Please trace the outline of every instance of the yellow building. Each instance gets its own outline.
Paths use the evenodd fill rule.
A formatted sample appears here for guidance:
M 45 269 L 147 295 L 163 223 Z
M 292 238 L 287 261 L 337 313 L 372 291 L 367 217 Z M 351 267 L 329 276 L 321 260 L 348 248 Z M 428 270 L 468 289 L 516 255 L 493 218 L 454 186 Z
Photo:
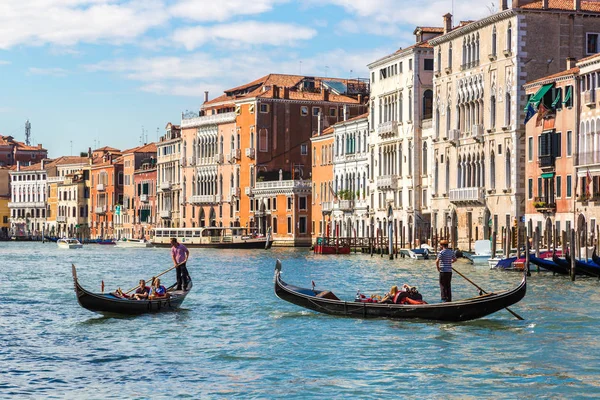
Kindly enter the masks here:
M 0 240 L 9 238 L 10 218 L 10 211 L 8 207 L 8 203 L 10 200 L 9 170 L 9 169 L 5 167 L 0 167 Z

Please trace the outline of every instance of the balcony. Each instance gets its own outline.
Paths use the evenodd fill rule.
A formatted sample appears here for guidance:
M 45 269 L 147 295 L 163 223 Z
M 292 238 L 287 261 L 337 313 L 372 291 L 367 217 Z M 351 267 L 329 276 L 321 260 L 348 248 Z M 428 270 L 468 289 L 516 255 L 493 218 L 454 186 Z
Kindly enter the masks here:
M 199 127 L 209 125 L 215 125 L 227 123 L 231 123 L 235 122 L 236 118 L 235 112 L 225 113 L 201 116 L 190 118 L 182 118 L 181 124 L 181 128 L 188 128 Z
M 255 149 L 253 148 L 246 148 L 245 150 L 245 154 L 247 158 L 254 159 L 255 157 Z
M 252 191 L 250 187 L 245 187 L 245 191 L 244 189 L 245 195 L 249 196 L 250 194 L 251 196 Z
M 338 208 L 343 211 L 352 211 L 354 208 L 354 200 L 340 200 L 338 204 L 339 204 L 339 207 Z
M 162 183 L 161 181 L 159 188 L 163 191 L 169 191 L 171 188 L 171 182 L 169 181 L 163 181 Z
M 595 91 L 592 90 L 588 90 L 583 92 L 583 102 L 587 107 L 591 108 L 595 107 Z
M 187 164 L 187 165 L 192 166 L 194 166 L 196 164 L 196 160 L 195 157 L 188 157 Z
M 96 190 L 100 192 L 102 192 L 106 190 L 105 185 L 106 184 L 100 183 L 96 185 Z
M 138 197 L 140 198 L 140 202 L 144 203 L 148 203 L 149 201 L 149 195 L 147 194 L 142 194 Z
M 240 196 L 240 188 L 238 187 L 234 188 L 230 188 L 229 197 L 231 198 L 235 197 L 239 198 Z
M 67 217 L 65 216 L 56 216 L 56 222 L 59 223 L 66 223 L 67 219 Z
M 293 189 L 311 189 L 312 185 L 311 181 L 307 180 L 289 180 L 281 181 L 277 180 L 275 181 L 257 182 L 253 190 L 254 192 L 258 190 L 270 190 Z
M 450 201 L 453 203 L 478 204 L 484 204 L 485 198 L 484 189 L 479 187 L 465 187 L 467 188 L 450 189 L 449 196 Z
M 479 124 L 474 124 L 476 125 L 473 125 L 472 135 L 475 140 L 478 141 L 483 141 L 484 129 L 483 125 Z
M 451 143 L 456 144 L 458 141 L 460 137 L 460 131 L 457 129 L 452 129 L 448 131 L 447 136 L 447 141 L 448 139 Z
M 546 171 L 550 170 L 554 170 L 555 166 L 555 157 L 552 155 L 539 155 L 538 165 L 541 169 Z
M 390 175 L 388 176 L 381 176 L 377 178 L 377 188 L 380 190 L 396 190 L 398 186 L 398 176 L 396 175 Z
M 541 213 L 554 213 L 556 210 L 556 204 L 543 197 L 536 197 L 534 198 L 534 202 L 533 204 L 536 210 L 537 211 Z
M 223 154 L 216 154 L 214 157 L 214 162 L 218 164 L 222 164 L 223 162 Z
M 596 164 L 600 164 L 600 151 L 596 149 L 596 151 L 585 152 L 581 152 L 578 154 L 578 158 L 576 164 L 578 166 L 591 165 Z
M 386 121 L 388 122 L 380 123 L 378 126 L 378 133 L 380 137 L 386 137 L 395 136 L 398 130 L 398 122 L 396 121 Z
M 161 210 L 159 214 L 161 219 L 170 219 L 171 217 L 171 210 Z
M 331 212 L 333 208 L 333 202 L 322 202 L 321 206 L 322 212 Z
M 46 203 L 44 202 L 9 202 L 8 205 L 9 208 L 44 208 L 46 207 Z
M 47 177 L 47 180 L 48 184 L 55 183 L 63 183 L 65 179 L 65 177 L 63 176 L 56 176 L 54 177 Z
M 216 203 L 216 200 L 214 195 L 194 195 L 190 197 L 190 203 L 195 204 L 211 204 Z
M 95 215 L 96 214 L 100 214 L 98 215 L 105 214 L 106 214 L 108 207 L 105 205 L 101 205 L 103 206 L 98 206 L 94 208 Z

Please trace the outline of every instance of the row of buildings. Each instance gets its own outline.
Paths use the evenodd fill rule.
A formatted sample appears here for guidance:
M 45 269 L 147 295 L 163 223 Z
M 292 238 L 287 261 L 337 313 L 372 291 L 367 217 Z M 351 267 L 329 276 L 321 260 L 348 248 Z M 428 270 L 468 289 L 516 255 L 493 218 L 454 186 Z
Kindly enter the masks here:
M 24 226 L 27 231 L 84 232 L 92 237 L 139 237 L 149 235 L 153 227 L 248 226 L 262 234 L 271 229 L 276 244 L 307 245 L 319 235 L 370 237 L 393 228 L 402 242 L 413 244 L 431 239 L 432 232 L 447 232 L 454 246 L 468 249 L 475 240 L 486 239 L 506 228 L 528 231 L 587 227 L 593 233 L 600 205 L 600 122 L 597 114 L 600 61 L 600 2 L 580 0 L 513 0 L 511 4 L 502 0 L 498 12 L 476 21 L 453 22 L 451 14 L 443 16 L 441 27 L 416 27 L 414 44 L 368 64 L 369 79 L 344 79 L 272 74 L 227 91 L 212 100 L 207 93 L 198 113 L 184 114 L 179 125 L 167 124 L 165 135 L 156 143 L 125 151 L 108 148 L 94 150 L 77 161 L 67 157 L 11 170 L 11 228 Z M 29 176 L 37 182 L 19 185 L 19 175 Z

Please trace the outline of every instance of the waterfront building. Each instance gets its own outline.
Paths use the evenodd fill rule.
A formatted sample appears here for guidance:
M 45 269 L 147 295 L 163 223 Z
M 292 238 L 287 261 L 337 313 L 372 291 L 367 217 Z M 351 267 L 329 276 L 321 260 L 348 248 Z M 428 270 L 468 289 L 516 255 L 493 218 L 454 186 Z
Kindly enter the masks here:
M 325 201 L 321 206 L 323 211 L 329 212 L 333 225 L 329 227 L 330 231 L 342 237 L 368 237 L 370 233 L 369 219 L 370 179 L 370 149 L 368 144 L 369 130 L 368 114 L 364 114 L 333 125 L 333 191 L 336 197 L 335 201 Z
M 370 219 L 369 224 L 374 230 L 383 230 L 384 236 L 388 234 L 388 223 L 391 223 L 399 241 L 411 243 L 426 240 L 429 236 L 431 217 L 428 200 L 431 195 L 429 188 L 430 162 L 432 150 L 431 138 L 423 133 L 431 128 L 433 106 L 433 86 L 434 52 L 430 41 L 443 33 L 443 28 L 417 27 L 414 32 L 416 44 L 399 50 L 368 65 L 371 74 L 370 159 L 371 170 L 368 178 L 371 184 L 370 201 Z
M 91 184 L 90 194 L 91 198 L 90 208 L 91 212 L 91 237 L 95 239 L 120 238 L 121 229 L 115 229 L 122 226 L 122 216 L 117 213 L 117 205 L 123 205 L 123 160 L 120 150 L 109 148 L 103 148 L 100 152 L 94 151 L 94 162 L 90 168 Z
M 568 57 L 582 58 L 588 51 L 597 52 L 600 18 L 600 8 L 596 2 L 583 1 L 527 0 L 513 0 L 511 9 L 503 0 L 499 12 L 479 20 L 452 26 L 452 16 L 448 13 L 444 18 L 444 34 L 430 41 L 435 50 L 434 102 L 433 122 L 434 136 L 434 190 L 432 202 L 433 226 L 437 231 L 444 229 L 449 234 L 453 247 L 471 248 L 471 243 L 478 239 L 488 239 L 492 233 L 519 224 L 523 233 L 526 195 L 525 170 L 525 129 L 523 118 L 527 100 L 523 86 L 527 82 L 563 71 Z
M 10 178 L 9 173 L 10 169 L 7 167 L 0 166 L 0 240 L 9 238 L 10 224 L 10 210 L 8 206 L 10 199 Z
M 310 178 L 311 170 L 311 155 L 310 140 L 314 133 L 343 119 L 344 108 L 348 119 L 366 112 L 364 102 L 369 91 L 369 85 L 365 80 L 355 79 L 322 78 L 290 75 L 270 74 L 252 82 L 226 91 L 223 95 L 203 104 L 200 112 L 201 116 L 235 112 L 235 132 L 229 137 L 226 131 L 224 142 L 230 141 L 230 154 L 225 154 L 224 166 L 228 164 L 233 166 L 230 176 L 224 175 L 225 184 L 229 183 L 229 191 L 225 198 L 229 199 L 231 224 L 256 228 L 259 233 L 264 234 L 273 221 L 261 211 L 267 204 L 259 204 L 257 211 L 254 190 L 259 182 L 278 181 L 301 182 Z M 297 224 L 291 222 L 292 236 L 299 235 L 304 239 L 304 233 L 297 232 Z M 260 185 L 261 199 L 266 200 L 265 185 Z M 280 180 L 280 170 L 283 175 Z
M 578 61 L 579 75 L 578 90 L 573 95 L 575 104 L 579 104 L 579 112 L 578 125 L 572 126 L 572 131 L 577 133 L 576 137 L 566 138 L 568 146 L 574 147 L 574 161 L 576 166 L 572 183 L 573 198 L 576 199 L 573 212 L 573 227 L 580 232 L 586 232 L 587 237 L 593 237 L 598 238 L 598 222 L 600 218 L 600 54 L 596 54 Z M 588 48 L 588 51 L 596 50 L 597 53 L 599 49 Z
M 40 238 L 46 229 L 47 182 L 47 173 L 45 169 L 45 159 L 40 162 L 35 164 L 24 166 L 18 160 L 16 167 L 9 172 L 11 189 L 11 200 L 8 204 L 11 214 L 11 235 L 18 239 Z
M 136 196 L 139 191 L 135 184 L 135 172 L 140 169 L 142 163 L 148 163 L 154 166 L 157 154 L 157 148 L 154 142 L 123 151 L 123 203 L 117 206 L 117 211 L 120 215 L 122 224 L 119 237 L 134 238 L 139 238 L 134 234 L 136 230 L 134 226 L 139 223 L 139 209 L 147 209 L 147 207 L 143 208 L 136 206 Z M 151 187 L 154 188 L 155 182 L 147 182 L 146 196 Z M 149 223 L 147 212 L 145 210 L 143 218 L 145 224 Z
M 7 166 L 16 165 L 17 161 L 22 163 L 22 165 L 27 165 L 31 163 L 38 163 L 47 158 L 47 150 L 43 148 L 41 144 L 34 146 L 30 146 L 22 142 L 17 141 L 11 136 L 0 136 L 0 166 Z
M 525 164 L 526 186 L 525 218 L 528 232 L 533 232 L 537 227 L 544 238 L 553 237 L 555 228 L 558 232 L 573 227 L 575 198 L 574 185 L 575 162 L 574 150 L 579 114 L 578 88 L 577 83 L 579 69 L 575 65 L 575 59 L 569 59 L 565 71 L 527 83 L 524 88 L 528 98 L 529 120 L 526 124 Z M 533 114 L 533 109 L 539 109 L 538 113 Z
M 182 146 L 181 129 L 179 125 L 174 125 L 169 122 L 165 127 L 166 132 L 156 144 L 157 150 L 157 186 L 158 214 L 160 218 L 159 227 L 182 227 L 181 222 L 185 217 L 185 207 L 180 207 L 183 201 L 182 194 Z
M 241 156 L 241 151 L 236 146 L 236 115 L 231 104 L 224 104 L 220 106 L 214 105 L 213 113 L 201 115 L 192 113 L 182 115 L 181 132 L 183 143 L 183 194 L 185 198 L 185 216 L 181 227 L 230 226 L 234 225 L 234 205 L 237 200 L 234 183 L 239 170 L 239 165 L 231 160 L 238 160 Z M 208 101 L 208 93 L 205 93 L 205 102 Z
M 311 138 L 312 154 L 312 182 L 313 186 L 312 191 L 311 223 L 312 241 L 314 243 L 317 237 L 326 237 L 331 236 L 336 232 L 332 232 L 330 227 L 332 205 L 335 198 L 333 187 L 334 133 L 333 127 L 325 128 L 322 132 L 318 132 Z
M 46 227 L 46 231 L 50 236 L 67 237 L 89 238 L 90 232 L 88 223 L 89 213 L 90 183 L 90 173 L 89 168 L 91 161 L 90 157 L 68 156 L 62 156 L 46 164 L 48 193 Z
M 134 171 L 133 180 L 133 184 L 135 188 L 135 196 L 133 200 L 133 206 L 135 218 L 132 235 L 133 238 L 144 238 L 150 241 L 151 232 L 153 228 L 157 226 L 159 219 L 157 213 L 157 180 L 156 157 L 155 156 L 142 160 L 140 167 Z

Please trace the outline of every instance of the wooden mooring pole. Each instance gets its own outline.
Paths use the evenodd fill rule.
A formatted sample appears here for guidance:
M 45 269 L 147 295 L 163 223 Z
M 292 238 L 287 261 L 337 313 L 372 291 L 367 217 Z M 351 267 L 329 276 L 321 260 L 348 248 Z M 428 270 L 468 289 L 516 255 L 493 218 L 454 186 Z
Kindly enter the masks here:
M 579 247 L 575 231 L 573 228 L 571 231 L 571 243 L 570 241 L 571 247 L 570 245 L 571 251 L 571 263 L 570 276 L 572 281 L 575 281 L 576 267 L 576 258 L 574 249 L 578 247 Z

